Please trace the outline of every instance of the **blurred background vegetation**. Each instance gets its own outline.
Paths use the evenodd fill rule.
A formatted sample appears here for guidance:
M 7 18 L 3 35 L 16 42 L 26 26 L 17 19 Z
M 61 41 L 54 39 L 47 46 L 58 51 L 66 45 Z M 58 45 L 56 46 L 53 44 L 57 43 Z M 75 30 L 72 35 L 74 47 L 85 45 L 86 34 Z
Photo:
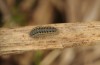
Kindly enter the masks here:
M 80 22 L 85 22 L 100 21 L 100 0 L 0 0 L 0 27 L 14 28 L 18 27 L 27 26 L 32 25 L 30 26 L 46 24 L 59 23 L 66 23 L 75 22 L 73 23 Z M 0 65 L 100 65 L 100 46 L 94 46 L 90 47 L 86 47 L 70 48 L 59 50 L 60 49 L 50 50 L 32 51 L 21 54 L 14 54 L 9 56 L 9 55 L 1 57 L 0 58 Z

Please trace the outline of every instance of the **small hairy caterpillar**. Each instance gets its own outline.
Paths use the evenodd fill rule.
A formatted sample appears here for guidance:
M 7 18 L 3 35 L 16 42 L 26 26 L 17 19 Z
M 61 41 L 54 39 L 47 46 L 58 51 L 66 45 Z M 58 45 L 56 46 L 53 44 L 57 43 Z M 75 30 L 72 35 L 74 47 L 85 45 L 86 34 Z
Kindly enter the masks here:
M 44 26 L 40 27 L 36 27 L 30 32 L 30 36 L 34 38 L 43 38 L 53 36 L 57 34 L 58 33 L 58 29 L 54 27 L 48 26 Z

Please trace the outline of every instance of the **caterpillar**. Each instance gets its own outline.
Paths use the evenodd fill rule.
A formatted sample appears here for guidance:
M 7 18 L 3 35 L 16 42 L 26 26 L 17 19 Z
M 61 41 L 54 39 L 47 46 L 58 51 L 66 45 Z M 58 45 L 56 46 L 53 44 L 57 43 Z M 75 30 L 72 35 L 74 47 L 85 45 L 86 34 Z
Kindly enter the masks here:
M 32 30 L 30 33 L 30 36 L 33 38 L 41 38 L 50 37 L 55 35 L 58 34 L 58 29 L 54 27 L 48 26 L 43 26 L 39 27 L 36 27 L 33 29 Z

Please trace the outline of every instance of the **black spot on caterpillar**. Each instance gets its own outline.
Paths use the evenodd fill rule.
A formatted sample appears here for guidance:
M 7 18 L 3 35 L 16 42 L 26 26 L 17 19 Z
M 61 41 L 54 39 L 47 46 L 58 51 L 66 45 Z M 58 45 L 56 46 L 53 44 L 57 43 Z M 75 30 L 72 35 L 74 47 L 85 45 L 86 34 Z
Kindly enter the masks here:
M 36 27 L 30 32 L 30 36 L 34 38 L 41 38 L 50 37 L 55 35 L 58 34 L 58 29 L 54 27 L 48 26 L 44 26 L 40 27 Z

